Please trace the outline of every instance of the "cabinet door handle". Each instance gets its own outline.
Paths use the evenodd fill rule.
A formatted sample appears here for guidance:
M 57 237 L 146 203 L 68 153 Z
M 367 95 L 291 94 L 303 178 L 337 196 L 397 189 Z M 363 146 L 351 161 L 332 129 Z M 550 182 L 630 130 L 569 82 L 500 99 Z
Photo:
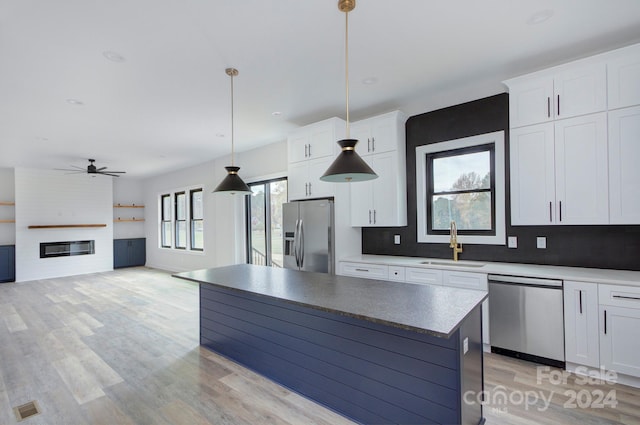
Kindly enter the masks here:
M 373 224 L 376 224 L 376 211 L 374 208 L 373 213 Z
M 608 311 L 604 310 L 604 333 L 606 336 L 607 332 L 607 312 Z
M 562 222 L 562 201 L 559 201 L 559 221 Z
M 308 195 L 310 196 L 312 194 L 312 190 L 311 189 L 312 185 L 310 181 L 308 184 Z
M 304 146 L 304 157 L 306 158 L 308 157 L 307 150 L 308 145 L 306 143 Z
M 547 103 L 548 115 L 549 119 L 551 117 L 550 110 L 550 97 L 547 97 Z
M 371 152 L 371 139 L 369 138 L 367 139 L 368 145 L 367 152 Z
M 560 97 L 558 93 L 557 98 L 557 115 L 560 116 Z
M 308 147 L 308 156 L 310 157 L 312 156 L 311 149 L 311 144 L 309 144 Z
M 370 225 L 372 220 L 371 219 L 371 210 L 369 210 L 369 223 Z
M 372 146 L 372 152 L 375 152 L 375 138 L 373 137 L 371 138 Z
M 308 183 L 305 183 L 305 196 L 308 196 Z
M 580 290 L 579 293 L 579 310 L 580 314 L 583 314 L 582 294 L 582 290 Z
M 549 221 L 552 222 L 552 203 L 550 200 L 549 205 Z

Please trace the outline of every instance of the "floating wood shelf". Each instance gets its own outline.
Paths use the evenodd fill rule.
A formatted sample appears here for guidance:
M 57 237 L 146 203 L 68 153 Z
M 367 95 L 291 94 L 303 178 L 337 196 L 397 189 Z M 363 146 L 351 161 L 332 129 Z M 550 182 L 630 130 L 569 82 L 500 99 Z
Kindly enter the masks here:
M 39 229 L 60 228 L 88 228 L 105 227 L 108 225 L 104 224 L 63 224 L 59 225 L 31 225 L 27 227 L 30 229 Z
M 0 223 L 15 223 L 15 220 L 0 220 Z
M 15 202 L 10 202 L 0 201 L 0 206 L 14 206 L 15 204 Z
M 144 208 L 144 205 L 140 205 L 132 204 L 129 205 L 125 204 L 117 204 L 113 206 L 115 207 L 113 208 Z
M 117 218 L 119 219 L 114 219 L 114 222 L 139 222 L 146 221 L 142 218 L 139 218 L 125 219 Z

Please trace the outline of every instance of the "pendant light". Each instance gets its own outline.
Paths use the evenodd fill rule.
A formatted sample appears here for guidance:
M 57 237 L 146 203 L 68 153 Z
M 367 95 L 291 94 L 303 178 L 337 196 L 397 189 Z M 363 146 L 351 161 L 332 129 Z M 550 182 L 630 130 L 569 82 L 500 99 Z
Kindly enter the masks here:
M 247 195 L 252 193 L 251 189 L 246 184 L 240 177 L 238 174 L 240 167 L 234 166 L 234 108 L 233 97 L 234 99 L 233 81 L 234 77 L 238 75 L 238 70 L 234 68 L 228 68 L 224 71 L 231 77 L 231 166 L 226 166 L 225 168 L 228 174 L 216 188 L 213 193 L 222 192 L 233 194 Z
M 346 91 L 346 138 L 337 142 L 341 148 L 341 152 L 327 170 L 319 179 L 328 182 L 357 182 L 371 180 L 379 177 L 356 152 L 355 147 L 359 140 L 350 138 L 349 107 L 349 76 L 348 53 L 348 13 L 355 8 L 355 0 L 338 0 L 338 9 L 345 13 L 345 69 Z

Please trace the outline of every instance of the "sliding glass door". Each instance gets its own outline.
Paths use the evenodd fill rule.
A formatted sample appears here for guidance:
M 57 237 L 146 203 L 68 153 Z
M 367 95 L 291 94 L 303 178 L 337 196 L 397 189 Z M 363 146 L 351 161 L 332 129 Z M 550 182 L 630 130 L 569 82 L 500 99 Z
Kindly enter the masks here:
M 282 208 L 282 204 L 287 202 L 287 179 L 280 179 L 248 184 L 252 191 L 247 204 L 247 259 L 247 263 L 277 267 L 282 267 L 283 263 Z

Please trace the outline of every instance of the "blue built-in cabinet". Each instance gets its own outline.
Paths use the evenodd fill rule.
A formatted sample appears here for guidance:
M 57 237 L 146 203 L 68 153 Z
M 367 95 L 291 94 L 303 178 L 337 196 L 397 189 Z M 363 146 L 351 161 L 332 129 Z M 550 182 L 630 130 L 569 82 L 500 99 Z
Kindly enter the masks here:
M 5 245 L 0 247 L 0 282 L 11 282 L 15 281 L 15 245 Z
M 114 268 L 119 268 L 137 266 L 144 266 L 146 262 L 146 238 L 136 238 L 132 239 L 114 239 Z

